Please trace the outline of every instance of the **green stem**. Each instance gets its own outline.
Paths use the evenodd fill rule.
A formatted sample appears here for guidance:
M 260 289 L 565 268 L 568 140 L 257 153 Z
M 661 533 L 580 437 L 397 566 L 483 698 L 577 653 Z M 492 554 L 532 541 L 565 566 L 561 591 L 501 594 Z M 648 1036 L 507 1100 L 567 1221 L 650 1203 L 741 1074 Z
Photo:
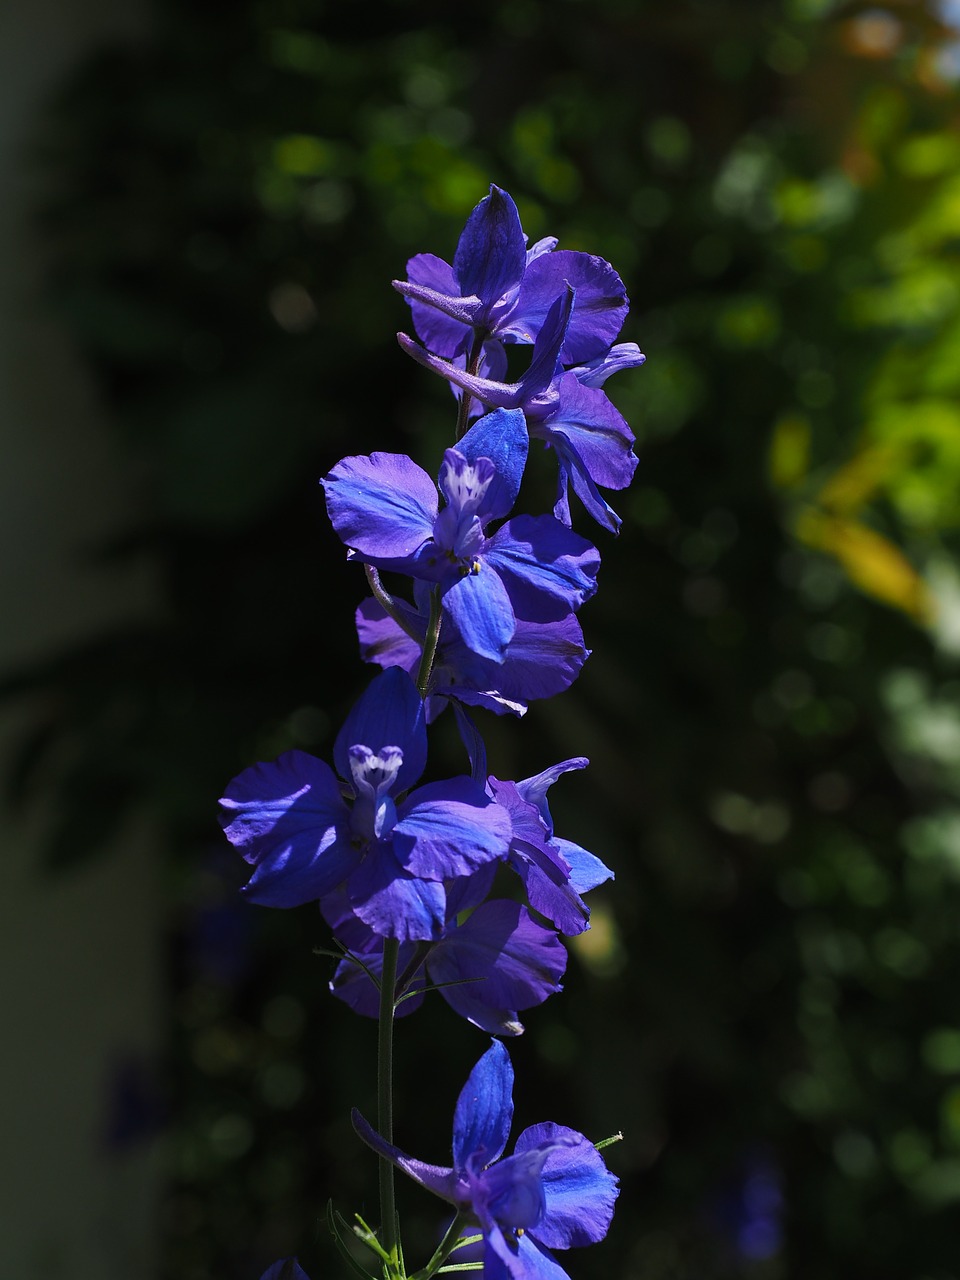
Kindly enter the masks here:
M 399 946 L 398 940 L 386 938 L 384 942 L 380 997 L 378 1040 L 378 1131 L 388 1143 L 393 1144 L 393 1049 L 394 1005 Z M 394 1168 L 390 1161 L 381 1156 L 379 1160 L 379 1182 L 381 1217 L 381 1243 L 390 1260 L 385 1266 L 388 1277 L 401 1279 L 399 1232 L 395 1199 Z
M 411 1280 L 428 1280 L 437 1272 L 453 1251 L 463 1229 L 467 1222 L 466 1216 L 458 1212 L 430 1260 L 423 1269 L 415 1273 Z
M 455 438 L 458 442 L 466 432 L 468 425 L 469 408 L 471 396 L 465 389 L 460 396 Z M 477 374 L 481 360 L 484 337 L 483 332 L 476 332 L 474 342 L 467 368 L 467 372 L 472 376 Z
M 426 698 L 426 693 L 439 640 L 442 613 L 439 589 L 435 588 L 432 594 L 429 620 L 426 635 L 424 639 L 420 665 L 417 678 L 417 687 L 422 698 Z
M 421 638 L 411 626 L 395 600 L 383 586 L 376 568 L 370 565 L 364 566 L 368 584 L 375 598 L 390 618 L 396 622 L 399 627 L 420 646 Z

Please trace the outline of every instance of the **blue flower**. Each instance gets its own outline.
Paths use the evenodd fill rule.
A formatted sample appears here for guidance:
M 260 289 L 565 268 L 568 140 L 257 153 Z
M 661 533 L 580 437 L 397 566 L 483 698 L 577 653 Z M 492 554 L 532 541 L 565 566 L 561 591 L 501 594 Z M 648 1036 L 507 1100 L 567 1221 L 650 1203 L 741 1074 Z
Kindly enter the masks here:
M 406 1016 L 421 1006 L 427 982 L 438 988 L 440 994 L 456 1013 L 491 1034 L 516 1036 L 524 1031 L 517 1012 L 538 1005 L 559 990 L 568 955 L 556 932 L 536 922 L 525 907 L 515 901 L 496 899 L 484 901 L 492 879 L 486 866 L 473 876 L 447 885 L 447 922 L 441 939 L 433 943 L 402 943 L 398 960 L 401 985 L 397 1016 Z M 378 980 L 382 963 L 382 940 L 366 929 L 346 907 L 335 899 L 324 903 L 324 914 L 338 941 L 350 950 L 337 969 L 330 986 L 331 992 L 363 1016 L 379 1017 Z
M 484 1239 L 483 1280 L 568 1280 L 550 1251 L 601 1241 L 608 1230 L 618 1190 L 616 1181 L 593 1144 L 578 1131 L 551 1123 L 537 1124 L 523 1131 L 516 1142 L 513 1155 L 501 1159 L 513 1121 L 513 1069 L 505 1046 L 496 1040 L 474 1068 L 457 1102 L 454 1119 L 452 1168 L 426 1164 L 407 1155 L 378 1135 L 356 1110 L 352 1123 L 360 1136 L 379 1155 L 391 1161 L 421 1186 L 452 1204 L 471 1221 L 479 1225 Z
M 255 765 L 233 779 L 220 802 L 225 835 L 255 868 L 243 892 L 252 901 L 267 906 L 290 907 L 326 898 L 343 884 L 352 910 L 379 936 L 424 941 L 441 935 L 445 920 L 445 881 L 472 874 L 482 865 L 506 856 L 511 821 L 474 780 L 463 777 L 432 783 L 402 795 L 420 776 L 426 764 L 426 729 L 423 703 L 408 674 L 393 667 L 377 676 L 351 711 L 334 744 L 334 761 L 345 788 L 325 763 L 301 751 L 290 751 L 272 763 Z
M 577 935 L 588 928 L 590 912 L 581 895 L 612 878 L 613 874 L 600 859 L 573 842 L 556 837 L 546 796 L 549 787 L 565 772 L 586 767 L 588 760 L 578 757 L 564 761 L 520 782 L 504 782 L 490 776 L 487 790 L 510 815 L 513 830 L 508 861 L 522 879 L 530 906 L 566 935 Z
M 509 514 L 517 497 L 527 456 L 528 438 L 523 416 L 519 411 L 499 411 L 485 416 L 462 438 L 457 449 L 447 449 L 438 482 L 447 504 L 440 511 L 437 490 L 427 474 L 404 455 L 380 453 L 342 459 L 323 481 L 331 521 L 354 559 L 439 585 L 444 609 L 464 643 L 479 657 L 502 663 L 520 618 L 537 622 L 559 620 L 595 593 L 599 554 L 594 546 L 551 516 L 517 516 L 490 533 L 487 527 Z
M 523 715 L 530 701 L 550 697 L 571 686 L 590 652 L 584 647 L 582 630 L 574 614 L 570 613 L 555 621 L 533 622 L 518 619 L 501 661 L 495 662 L 476 654 L 464 643 L 451 619 L 445 618 L 427 692 L 426 706 L 428 723 L 432 723 L 451 699 L 464 705 L 480 706 L 499 714 Z M 396 600 L 405 628 L 388 616 L 378 602 L 369 597 L 357 608 L 356 623 L 362 658 L 386 668 L 401 667 L 413 676 L 418 669 L 427 622 L 427 603 L 421 599 L 419 610 Z
M 477 338 L 484 343 L 490 359 L 500 365 L 495 349 L 501 342 L 530 344 L 536 341 L 552 305 L 569 284 L 579 291 L 578 311 L 565 337 L 561 357 L 565 363 L 593 359 L 609 347 L 619 332 L 629 308 L 622 280 L 610 264 L 597 256 L 575 251 L 553 252 L 557 241 L 550 236 L 528 249 L 516 205 L 508 193 L 493 185 L 489 193 L 472 211 L 460 237 L 452 266 L 433 254 L 418 254 L 407 263 L 409 282 L 393 281 L 394 287 L 410 301 L 417 334 L 433 353 L 450 358 L 470 354 Z
M 553 514 L 565 524 L 570 525 L 568 487 L 570 483 L 592 517 L 605 528 L 617 533 L 621 520 L 599 493 L 598 486 L 619 490 L 629 486 L 638 462 L 633 450 L 635 437 L 620 413 L 602 390 L 602 383 L 617 370 L 641 365 L 646 359 L 634 343 L 619 344 L 585 363 L 565 371 L 558 358 L 569 323 L 577 310 L 572 290 L 555 302 L 534 346 L 530 367 L 516 383 L 507 383 L 475 374 L 450 361 L 431 354 L 403 333 L 397 336 L 402 348 L 419 363 L 437 373 L 488 408 L 522 410 L 531 437 L 538 438 L 556 451 L 559 465 L 558 495 Z

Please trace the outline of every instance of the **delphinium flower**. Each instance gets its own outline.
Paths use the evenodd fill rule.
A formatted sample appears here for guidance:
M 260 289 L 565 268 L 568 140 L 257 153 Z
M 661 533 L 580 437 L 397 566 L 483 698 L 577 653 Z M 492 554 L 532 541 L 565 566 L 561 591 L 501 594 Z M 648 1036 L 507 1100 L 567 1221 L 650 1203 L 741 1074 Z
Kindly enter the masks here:
M 505 1045 L 495 1040 L 473 1069 L 456 1105 L 453 1130 L 453 1166 L 433 1166 L 409 1156 L 379 1135 L 357 1111 L 352 1114 L 355 1128 L 366 1143 L 423 1187 L 457 1209 L 456 1228 L 467 1222 L 478 1225 L 483 1237 L 483 1280 L 568 1280 L 552 1251 L 599 1242 L 608 1231 L 618 1190 L 616 1178 L 608 1170 L 595 1145 L 580 1132 L 549 1122 L 526 1128 L 518 1138 L 512 1155 L 502 1159 L 513 1119 L 513 1070 Z
M 577 310 L 572 290 L 558 296 L 534 345 L 530 367 L 516 383 L 505 383 L 465 369 L 424 349 L 406 335 L 397 335 L 403 349 L 422 365 L 436 372 L 489 408 L 521 409 L 531 436 L 541 440 L 556 452 L 559 466 L 558 493 L 554 514 L 566 524 L 570 523 L 568 488 L 570 483 L 593 519 L 612 532 L 617 532 L 621 521 L 599 492 L 598 487 L 622 490 L 630 484 L 638 461 L 632 449 L 636 439 L 625 420 L 601 388 L 612 372 L 642 364 L 645 358 L 635 344 L 618 344 L 584 363 L 565 370 L 558 361 L 566 330 Z
M 597 256 L 575 251 L 555 251 L 556 238 L 544 238 L 528 249 L 517 208 L 509 194 L 492 184 L 489 195 L 483 198 L 471 213 L 460 237 L 452 265 L 432 254 L 418 254 L 407 263 L 409 280 L 392 282 L 411 304 L 416 332 L 429 349 L 442 357 L 476 357 L 482 347 L 489 362 L 498 369 L 505 367 L 500 342 L 533 344 L 550 308 L 567 283 L 578 290 L 580 301 L 577 315 L 566 336 L 562 356 L 567 363 L 591 359 L 610 346 L 620 330 L 629 305 L 622 281 L 610 264 Z
M 345 788 L 327 764 L 301 751 L 290 751 L 275 761 L 248 768 L 230 783 L 221 802 L 225 834 L 255 868 L 244 892 L 251 901 L 270 906 L 289 907 L 324 898 L 343 885 L 352 911 L 379 935 L 403 940 L 439 938 L 446 920 L 444 881 L 471 874 L 484 864 L 506 856 L 511 827 L 509 817 L 473 779 L 464 776 L 425 785 L 396 800 L 422 775 L 426 762 L 426 730 L 423 703 L 407 673 L 393 667 L 377 676 L 350 712 L 334 744 L 334 760 Z
M 485 707 L 497 714 L 523 715 L 530 701 L 553 696 L 571 686 L 590 652 L 584 646 L 582 628 L 571 612 L 558 620 L 534 622 L 516 618 L 514 631 L 499 662 L 480 656 L 466 645 L 451 618 L 444 618 L 426 696 L 427 720 L 430 724 L 451 699 L 465 706 Z M 356 624 L 362 659 L 385 668 L 399 666 L 414 676 L 419 667 L 429 619 L 429 602 L 422 592 L 415 592 L 421 606 L 418 610 L 397 599 L 392 603 L 403 625 L 372 597 L 361 603 L 356 612 Z
M 411 1015 L 422 1003 L 427 986 L 434 987 L 456 1013 L 491 1034 L 516 1036 L 524 1030 L 518 1012 L 539 1004 L 558 991 L 568 957 L 554 930 L 535 921 L 525 906 L 510 899 L 488 898 L 494 868 L 490 866 L 447 886 L 447 922 L 439 941 L 402 944 L 398 957 L 397 1016 Z M 364 1016 L 378 1017 L 382 940 L 349 913 L 349 908 L 335 898 L 324 903 L 324 914 L 341 946 L 348 949 L 329 986 L 333 994 Z
M 488 526 L 510 515 L 519 490 L 529 445 L 522 412 L 498 411 L 481 418 L 454 449 L 447 449 L 438 482 L 446 503 L 440 510 L 437 489 L 429 475 L 404 455 L 381 453 L 342 459 L 323 481 L 331 521 L 354 559 L 438 585 L 443 609 L 470 650 L 481 657 L 502 663 L 520 618 L 534 622 L 559 621 L 595 593 L 599 555 L 594 546 L 551 516 L 514 516 L 490 533 Z
M 590 911 L 582 895 L 613 877 L 613 873 L 598 857 L 571 841 L 556 837 L 547 799 L 547 790 L 564 773 L 586 767 L 589 761 L 581 756 L 562 762 L 519 782 L 500 781 L 494 777 L 488 778 L 488 791 L 510 815 L 512 826 L 508 863 L 517 871 L 524 885 L 529 905 L 565 935 L 576 935 L 588 928 Z

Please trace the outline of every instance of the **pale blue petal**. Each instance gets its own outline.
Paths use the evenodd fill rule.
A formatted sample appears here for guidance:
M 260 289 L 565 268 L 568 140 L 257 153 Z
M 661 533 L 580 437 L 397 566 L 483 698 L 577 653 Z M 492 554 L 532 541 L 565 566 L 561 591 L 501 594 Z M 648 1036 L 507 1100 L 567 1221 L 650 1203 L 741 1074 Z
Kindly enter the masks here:
M 532 1232 L 538 1241 L 549 1248 L 566 1248 L 596 1243 L 606 1235 L 610 1225 L 618 1192 L 618 1179 L 607 1169 L 600 1154 L 589 1140 L 577 1131 L 551 1123 L 541 1123 L 524 1130 L 516 1144 L 517 1153 L 538 1148 L 545 1143 L 557 1144 L 547 1157 L 542 1174 L 546 1208 L 544 1216 Z

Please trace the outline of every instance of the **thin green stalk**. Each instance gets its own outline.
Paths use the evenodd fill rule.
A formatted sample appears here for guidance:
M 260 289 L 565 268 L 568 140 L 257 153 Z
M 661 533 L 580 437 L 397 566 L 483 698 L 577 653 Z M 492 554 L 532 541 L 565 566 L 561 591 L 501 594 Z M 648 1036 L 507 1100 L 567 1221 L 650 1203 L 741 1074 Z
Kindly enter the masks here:
M 399 948 L 399 941 L 389 938 L 384 940 L 382 973 L 381 977 L 378 1040 L 378 1128 L 381 1135 L 388 1143 L 393 1143 L 393 1050 L 394 1004 Z M 399 1230 L 396 1211 L 394 1169 L 390 1161 L 381 1156 L 379 1160 L 379 1182 L 381 1217 L 381 1243 L 390 1260 L 386 1265 L 387 1274 L 391 1277 L 401 1278 Z
M 439 640 L 442 613 L 439 589 L 434 588 L 431 598 L 430 615 L 426 635 L 424 639 L 420 665 L 417 678 L 417 687 L 422 698 L 426 698 L 427 689 Z
M 460 397 L 457 420 L 455 440 L 459 441 L 466 431 L 468 426 L 469 409 L 471 397 L 467 391 L 463 390 Z M 482 331 L 475 334 L 473 347 L 467 367 L 467 372 L 473 376 L 477 374 L 481 360 L 484 337 Z
M 395 600 L 383 586 L 376 568 L 371 565 L 365 565 L 365 572 L 369 586 L 375 598 L 390 618 L 409 636 L 419 645 L 422 639 L 411 626 Z
M 458 1212 L 442 1239 L 433 1256 L 423 1269 L 415 1273 L 411 1280 L 429 1280 L 439 1270 L 455 1248 L 467 1220 L 465 1216 Z

